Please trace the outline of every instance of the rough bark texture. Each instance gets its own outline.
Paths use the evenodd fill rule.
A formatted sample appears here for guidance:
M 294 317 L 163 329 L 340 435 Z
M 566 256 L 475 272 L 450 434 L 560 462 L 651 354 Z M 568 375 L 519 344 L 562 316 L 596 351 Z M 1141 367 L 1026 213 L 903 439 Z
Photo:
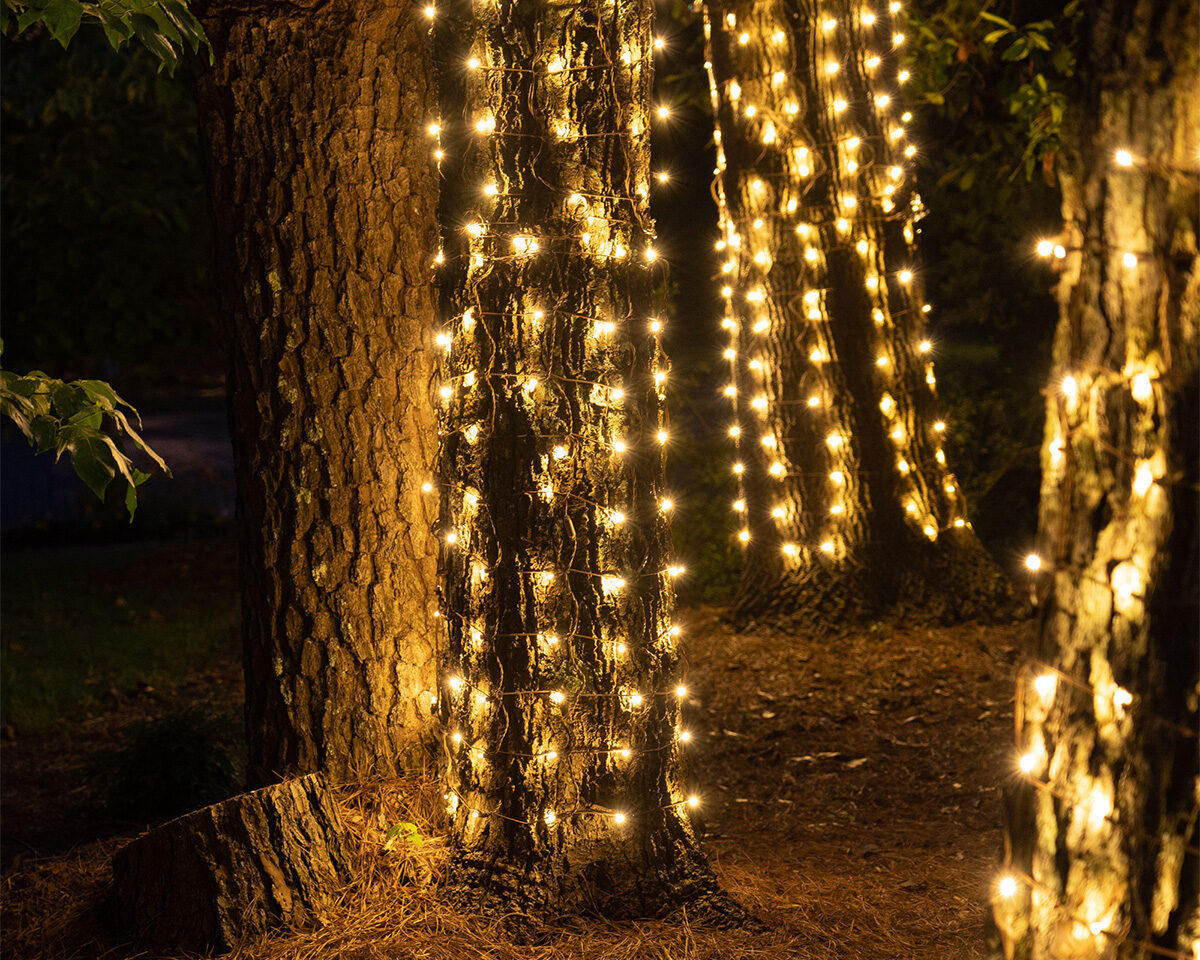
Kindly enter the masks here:
M 436 549 L 432 498 L 421 496 L 436 454 L 435 413 L 427 394 L 435 363 L 432 333 L 434 312 L 428 254 L 436 236 L 436 189 L 424 129 L 432 110 L 432 74 L 424 16 L 410 3 L 236 3 L 211 0 L 203 18 L 216 52 L 216 65 L 200 75 L 198 95 L 210 171 L 220 289 L 231 351 L 229 400 L 237 473 L 251 782 L 263 783 L 288 773 L 321 770 L 336 780 L 395 773 L 428 720 L 435 678 Z
M 681 906 L 730 918 L 738 909 L 722 899 L 693 832 L 680 764 L 687 736 L 680 730 L 667 518 L 662 508 L 663 393 L 654 374 L 665 370 L 651 315 L 651 268 L 645 254 L 654 237 L 647 206 L 653 5 L 647 0 L 533 6 L 504 0 L 453 7 L 437 35 L 443 94 L 446 361 L 441 469 L 444 604 L 449 654 L 441 704 L 446 725 L 453 848 L 453 887 L 472 901 L 509 912 L 592 912 L 625 917 L 663 914 Z
M 1193 0 L 1167 2 L 1094 0 L 1084 5 L 1080 73 L 1083 101 L 1074 112 L 1060 160 L 1066 256 L 1057 293 L 1060 311 L 1048 399 L 1040 525 L 1042 620 L 1035 659 L 1018 679 L 1018 741 L 1024 783 L 1009 796 L 1009 889 L 998 888 L 995 913 L 1007 956 L 1026 958 L 1192 957 L 1200 941 L 1196 823 L 1200 786 L 1197 750 L 1198 522 L 1200 294 L 1196 235 L 1200 144 L 1200 72 L 1196 69 L 1198 9 Z M 1121 164 L 1116 151 L 1128 150 L 1132 164 Z
M 163 950 L 227 951 L 241 939 L 283 924 L 303 926 L 319 918 L 323 907 L 349 879 L 350 857 L 332 796 L 319 775 L 309 775 L 226 800 L 169 822 L 136 839 L 118 851 L 113 860 L 115 917 L 120 930 L 148 947 Z
M 886 611 L 913 617 L 956 619 L 984 615 L 1008 605 L 1008 586 L 970 529 L 962 495 L 947 468 L 941 442 L 945 428 L 936 415 L 931 346 L 924 338 L 924 311 L 913 241 L 920 205 L 909 184 L 904 108 L 898 105 L 896 32 L 903 19 L 863 7 L 848 0 L 713 0 L 706 7 L 714 107 L 718 120 L 718 179 L 732 389 L 736 391 L 736 443 L 745 563 L 735 611 L 740 618 L 787 619 L 817 630 Z

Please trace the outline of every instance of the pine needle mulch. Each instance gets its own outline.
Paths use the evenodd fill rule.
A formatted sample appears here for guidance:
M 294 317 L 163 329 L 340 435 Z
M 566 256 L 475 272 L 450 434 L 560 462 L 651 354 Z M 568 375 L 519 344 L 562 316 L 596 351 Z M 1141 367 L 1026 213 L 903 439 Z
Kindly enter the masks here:
M 985 955 L 987 905 L 1000 848 L 1000 789 L 1011 771 L 1011 682 L 1024 625 L 895 630 L 882 628 L 819 641 L 761 633 L 738 634 L 721 623 L 715 611 L 694 611 L 687 626 L 687 723 L 693 734 L 695 786 L 704 798 L 706 848 L 726 889 L 768 926 L 766 931 L 714 929 L 691 923 L 685 915 L 666 921 L 615 923 L 575 917 L 512 934 L 500 920 L 485 921 L 456 911 L 437 895 L 445 863 L 440 791 L 433 780 L 396 781 L 342 792 L 342 815 L 357 842 L 359 875 L 312 929 L 285 931 L 238 945 L 230 960 L 476 960 L 635 960 L 777 960 L 974 960 Z M 126 960 L 156 956 L 112 941 L 104 928 L 102 908 L 111 855 L 127 837 L 89 843 L 64 856 L 25 863 L 3 877 L 3 955 L 12 960 Z M 422 843 L 386 842 L 387 829 L 401 820 L 418 825 Z

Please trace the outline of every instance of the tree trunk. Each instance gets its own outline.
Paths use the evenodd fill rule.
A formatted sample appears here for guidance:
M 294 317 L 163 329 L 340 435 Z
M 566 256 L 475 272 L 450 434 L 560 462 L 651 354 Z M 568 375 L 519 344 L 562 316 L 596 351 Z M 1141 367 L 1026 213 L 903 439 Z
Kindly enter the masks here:
M 1060 163 L 1066 255 L 1057 292 L 1060 309 L 1048 403 L 1040 525 L 1042 616 L 1035 658 L 1020 675 L 1017 697 L 1021 785 L 1009 794 L 1008 873 L 998 885 L 994 909 L 1007 956 L 1026 958 L 1192 957 L 1200 941 L 1200 872 L 1196 858 L 1198 638 L 1200 634 L 1197 505 L 1200 415 L 1200 265 L 1197 258 L 1198 155 L 1200 151 L 1200 73 L 1197 69 L 1197 7 L 1194 0 L 1093 0 L 1083 6 L 1079 78 L 1083 98 L 1066 131 Z
M 680 762 L 689 736 L 681 727 L 666 503 L 662 500 L 664 364 L 651 311 L 652 227 L 647 205 L 653 8 L 649 0 L 621 0 L 605 5 L 528 5 L 502 0 L 487 4 L 458 3 L 437 22 L 442 91 L 445 357 L 441 471 L 444 603 L 449 652 L 440 703 L 447 734 L 454 886 L 466 899 L 509 912 L 595 911 L 617 917 L 657 915 L 679 908 L 735 918 L 739 909 L 722 898 L 695 836 Z
M 734 438 L 745 561 L 735 612 L 740 618 L 788 619 L 811 629 L 882 613 L 955 620 L 993 613 L 1008 600 L 1008 586 L 971 531 L 963 497 L 946 466 L 942 445 L 945 426 L 936 416 L 931 345 L 924 332 L 925 310 L 913 241 L 921 204 L 908 182 L 911 157 L 898 95 L 897 17 L 843 0 L 818 4 L 813 0 L 711 1 L 706 8 L 711 83 L 718 122 L 718 192 L 731 378 L 727 391 L 735 400 Z
M 263 783 L 288 773 L 321 770 L 336 780 L 395 773 L 428 720 L 436 680 L 435 631 L 436 547 L 430 498 L 421 497 L 435 458 L 435 411 L 427 395 L 435 364 L 432 339 L 433 304 L 427 252 L 435 240 L 436 189 L 424 134 L 433 97 L 426 25 L 419 9 L 407 3 L 236 3 L 212 0 L 203 19 L 216 51 L 216 65 L 199 76 L 198 96 L 211 179 L 219 284 L 231 351 L 229 400 L 237 473 L 248 728 L 252 782 Z
M 350 856 L 332 796 L 318 775 L 310 775 L 226 800 L 167 823 L 128 843 L 113 859 L 115 916 L 119 929 L 146 946 L 160 950 L 227 951 L 241 939 L 284 924 L 304 926 L 320 916 L 323 907 L 349 879 Z

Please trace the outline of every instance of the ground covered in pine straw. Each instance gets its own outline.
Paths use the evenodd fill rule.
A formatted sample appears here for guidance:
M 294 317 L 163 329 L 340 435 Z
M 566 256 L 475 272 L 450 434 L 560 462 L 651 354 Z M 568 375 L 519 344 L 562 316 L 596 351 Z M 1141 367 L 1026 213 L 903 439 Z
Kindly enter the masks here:
M 687 617 L 687 724 L 694 731 L 692 777 L 704 800 L 705 845 L 725 887 L 768 926 L 767 931 L 705 929 L 687 921 L 623 923 L 576 919 L 526 931 L 518 943 L 500 926 L 454 912 L 437 895 L 446 853 L 439 837 L 442 804 L 436 782 L 416 780 L 377 785 L 343 795 L 343 815 L 360 843 L 361 878 L 330 909 L 318 929 L 281 932 L 273 938 L 238 945 L 234 960 L 424 958 L 428 960 L 592 958 L 675 960 L 695 958 L 833 960 L 948 960 L 983 957 L 987 937 L 986 916 L 1000 849 L 1000 791 L 1011 771 L 1011 705 L 1014 670 L 1028 624 L 907 629 L 883 626 L 819 642 L 761 632 L 740 635 L 722 624 L 717 611 L 696 610 Z M 12 960 L 151 957 L 106 938 L 99 915 L 112 853 L 127 836 L 94 839 L 55 857 L 10 858 L 3 880 L 3 954 Z M 93 740 L 76 732 L 11 743 L 5 750 L 5 833 L 22 835 L 23 819 L 35 815 L 66 823 L 88 808 L 87 789 L 38 789 L 35 758 L 43 755 L 57 783 L 69 782 L 70 770 L 86 771 Z M 239 693 L 226 664 L 215 692 L 199 677 L 170 696 L 236 698 Z M 400 820 L 418 824 L 423 843 L 386 844 L 386 830 Z M 128 723 L 129 709 L 92 723 Z M 38 796 L 36 811 L 20 798 Z M 162 710 L 166 695 L 146 708 Z

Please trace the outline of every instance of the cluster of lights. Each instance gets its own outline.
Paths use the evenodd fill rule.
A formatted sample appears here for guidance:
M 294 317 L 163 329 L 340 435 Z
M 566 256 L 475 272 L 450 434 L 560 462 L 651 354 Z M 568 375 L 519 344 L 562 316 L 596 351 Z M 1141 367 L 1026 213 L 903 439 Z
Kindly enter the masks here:
M 671 609 L 670 581 L 686 571 L 674 563 L 649 571 L 641 553 L 646 543 L 661 543 L 675 500 L 658 494 L 649 501 L 631 479 L 671 438 L 662 422 L 667 376 L 659 339 L 665 325 L 659 317 L 636 318 L 627 268 L 654 269 L 661 261 L 645 211 L 651 179 L 647 169 L 620 192 L 595 192 L 595 181 L 579 175 L 578 158 L 559 167 L 563 179 L 549 216 L 525 217 L 519 179 L 506 172 L 507 100 L 497 96 L 498 87 L 535 85 L 546 96 L 546 144 L 564 154 L 591 152 L 589 138 L 616 138 L 644 158 L 649 116 L 669 120 L 668 105 L 646 110 L 637 100 L 614 110 L 612 130 L 590 131 L 564 94 L 582 72 L 648 92 L 652 53 L 665 48 L 664 38 L 625 38 L 610 56 L 605 42 L 574 45 L 559 38 L 535 65 L 497 63 L 487 51 L 501 46 L 476 39 L 461 58 L 468 104 L 459 120 L 432 119 L 427 128 L 440 171 L 450 151 L 463 151 L 474 185 L 460 192 L 464 215 L 433 256 L 433 269 L 450 271 L 466 306 L 437 333 L 442 371 L 437 385 L 444 476 L 423 486 L 441 499 L 448 607 L 436 614 L 450 632 L 450 672 L 443 678 L 446 696 L 429 695 L 446 720 L 450 769 L 447 802 L 462 831 L 482 817 L 512 818 L 494 794 L 497 770 L 519 764 L 557 784 L 529 826 L 548 829 L 570 818 L 599 816 L 619 827 L 647 813 L 569 802 L 581 770 L 569 759 L 580 753 L 613 765 L 663 752 L 669 765 L 693 736 L 676 719 L 687 688 L 674 682 L 658 691 L 675 662 L 679 627 L 644 625 L 629 597 L 659 596 L 660 617 Z M 520 570 L 489 565 L 487 501 L 454 451 L 503 440 L 494 434 L 492 407 L 498 398 L 521 412 L 535 427 L 521 436 L 539 447 L 530 489 L 510 491 L 546 527 L 581 530 L 601 546 L 596 566 L 551 561 Z M 620 265 L 608 317 L 572 311 L 558 284 L 563 261 L 581 263 L 595 276 Z M 500 576 L 526 583 L 538 632 L 502 634 L 489 627 L 488 600 Z M 533 657 L 529 689 L 500 689 L 488 683 L 487 653 L 503 636 L 524 637 Z M 532 724 L 528 753 L 515 753 L 492 742 L 498 705 L 519 703 Z M 612 700 L 624 720 L 611 734 L 612 742 L 579 746 L 569 725 L 594 709 L 607 716 Z M 584 333 L 585 358 L 577 370 L 563 370 L 557 356 L 536 362 L 538 346 L 555 342 L 563 329 Z M 564 610 L 592 604 L 624 637 L 585 637 L 564 620 Z M 567 433 L 536 433 L 544 412 L 561 418 L 563 396 L 573 396 L 580 414 Z M 498 278 L 513 277 L 509 299 L 528 302 L 518 313 L 488 312 Z M 698 795 L 677 795 L 659 809 L 687 811 L 700 805 Z M 530 552 L 563 556 L 560 543 L 534 543 Z M 585 691 L 557 682 L 592 672 Z M 580 484 L 586 470 L 606 478 L 598 484 Z M 602 502 L 586 493 L 606 489 L 616 502 Z M 576 15 L 555 9 L 545 15 L 566 21 Z M 645 425 L 646 398 L 659 400 Z M 481 36 L 493 27 L 484 17 L 477 25 Z M 612 379 L 581 373 L 599 367 Z M 649 302 L 649 278 L 643 273 L 644 301 Z
M 1044 259 L 1064 260 L 1067 255 L 1069 248 L 1062 243 L 1052 239 L 1044 238 L 1036 242 L 1035 249 L 1038 256 Z M 1135 271 L 1144 260 L 1144 256 L 1132 250 L 1117 250 L 1114 255 L 1118 258 L 1121 265 L 1126 271 Z M 1125 149 L 1117 149 L 1113 155 L 1113 163 L 1117 168 L 1126 169 L 1133 168 L 1137 161 L 1131 152 Z
M 930 308 L 916 298 L 914 273 L 908 266 L 885 272 L 877 222 L 903 218 L 905 240 L 913 244 L 911 204 L 900 204 L 906 164 L 917 152 L 906 131 L 912 115 L 897 105 L 897 88 L 884 81 L 905 38 L 893 25 L 901 5 L 893 1 L 885 14 L 865 8 L 845 21 L 836 10 L 817 14 L 818 30 L 803 57 L 790 49 L 787 15 L 765 3 L 742 23 L 736 13 L 726 13 L 719 24 L 705 20 L 710 88 L 715 116 L 731 116 L 740 139 L 762 143 L 763 173 L 743 164 L 735 179 L 727 166 L 721 124 L 715 130 L 721 263 L 730 380 L 723 393 L 732 401 L 734 421 L 728 432 L 734 442 L 738 539 L 745 546 L 754 537 L 749 490 L 775 489 L 774 502 L 761 505 L 762 515 L 774 520 L 773 538 L 789 561 L 818 553 L 835 559 L 848 543 L 847 474 L 855 474 L 856 450 L 833 401 L 839 386 L 826 302 L 825 259 L 834 248 L 852 249 L 860 256 L 877 333 L 876 366 L 884 386 L 895 381 L 899 398 L 880 405 L 893 443 L 909 521 L 931 541 L 945 529 L 967 527 L 956 483 L 946 472 L 941 442 L 946 425 L 938 420 L 924 436 L 911 436 L 913 416 L 905 387 L 909 370 L 923 368 L 925 384 L 933 390 L 932 341 L 920 335 L 908 344 L 915 323 L 899 321 L 906 313 L 919 320 Z M 770 425 L 773 406 L 792 402 L 770 393 L 777 379 L 766 347 L 778 327 L 804 324 L 810 370 L 804 377 L 815 432 L 825 432 L 829 484 L 820 521 L 798 508 L 791 438 Z M 794 309 L 790 289 L 777 290 L 770 273 L 782 257 L 802 264 L 800 282 L 809 285 Z M 833 167 L 839 188 L 831 209 L 806 197 L 815 170 Z M 712 44 L 728 41 L 727 61 L 735 73 L 744 48 L 751 48 L 755 75 L 718 76 L 713 66 Z M 832 131 L 833 143 L 818 143 L 805 133 L 801 104 L 808 100 L 828 114 L 814 125 Z M 818 67 L 808 79 L 793 74 L 793 64 L 811 53 Z M 926 446 L 932 446 L 937 467 L 914 471 Z M 857 76 L 867 79 L 866 101 L 855 85 Z M 896 86 L 910 79 L 907 70 L 893 73 Z M 760 464 L 767 485 L 750 482 Z M 808 463 L 812 453 L 806 448 L 795 460 Z M 925 476 L 942 473 L 927 490 Z M 875 52 L 891 38 L 890 50 Z

